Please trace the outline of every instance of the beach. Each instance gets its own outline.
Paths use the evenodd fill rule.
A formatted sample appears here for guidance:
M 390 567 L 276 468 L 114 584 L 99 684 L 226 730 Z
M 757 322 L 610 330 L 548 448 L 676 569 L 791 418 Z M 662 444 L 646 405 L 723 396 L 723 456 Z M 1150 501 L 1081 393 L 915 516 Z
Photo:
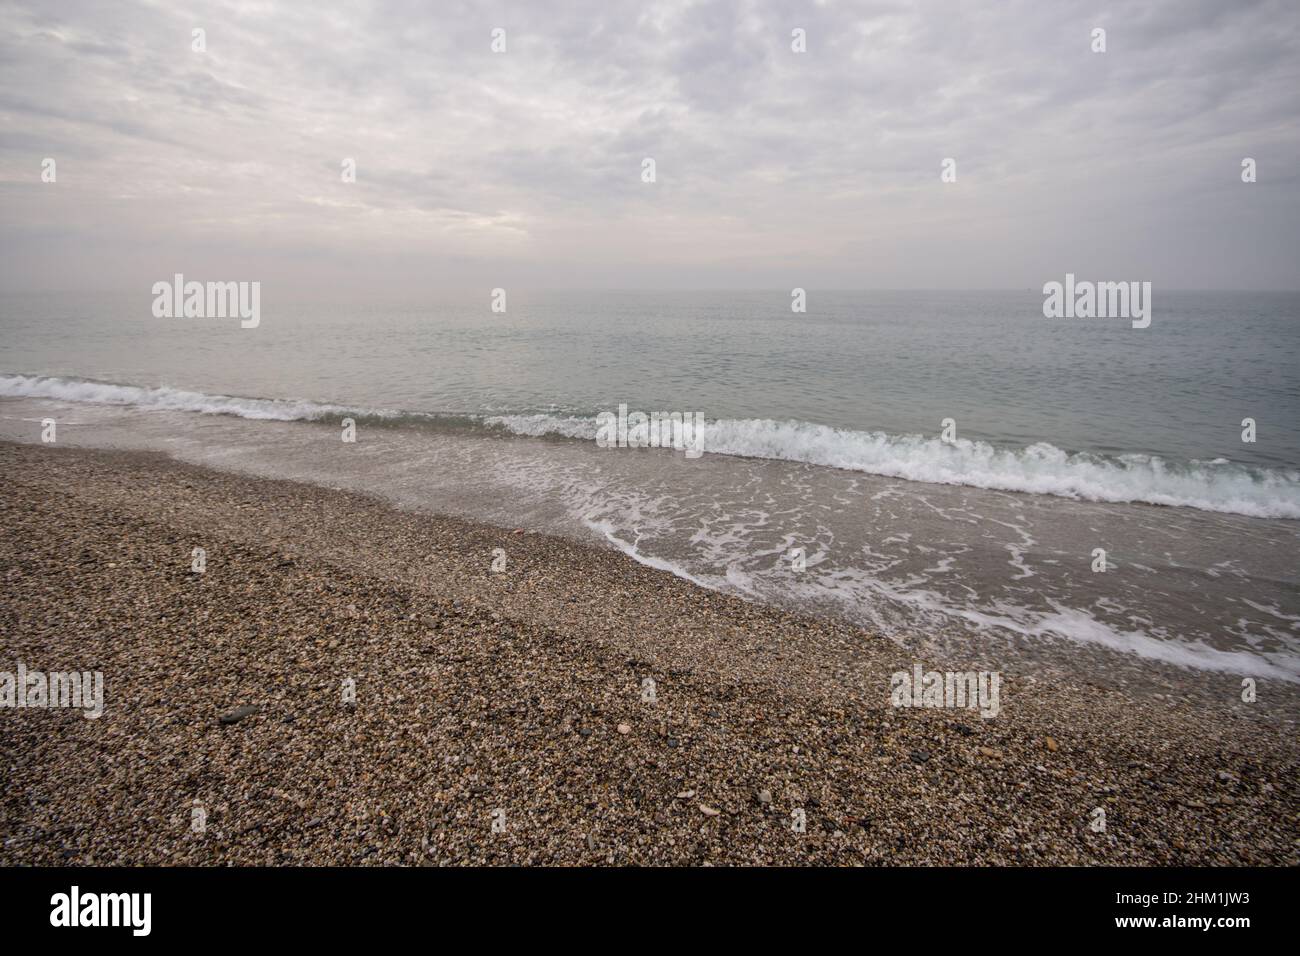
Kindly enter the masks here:
M 1254 702 L 1243 701 L 1241 675 L 1210 672 L 1139 689 L 1054 670 L 1003 671 L 998 716 L 963 707 L 891 707 L 891 675 L 914 669 L 967 671 L 971 660 L 930 657 L 838 617 L 803 615 L 704 588 L 605 546 L 404 508 L 367 494 L 212 470 L 153 453 L 0 442 L 3 670 L 103 672 L 104 714 L 91 720 L 74 708 L 0 710 L 0 752 L 7 779 L 0 811 L 0 865 L 390 864 L 1295 865 L 1300 859 L 1295 685 L 1261 679 Z

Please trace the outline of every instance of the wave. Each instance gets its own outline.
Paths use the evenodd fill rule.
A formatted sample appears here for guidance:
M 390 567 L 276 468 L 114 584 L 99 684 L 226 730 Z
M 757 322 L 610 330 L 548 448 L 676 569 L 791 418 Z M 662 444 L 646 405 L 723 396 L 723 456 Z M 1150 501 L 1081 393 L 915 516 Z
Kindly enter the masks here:
M 1300 518 L 1300 471 L 1253 468 L 1218 459 L 1202 462 L 1171 462 L 1157 456 L 1134 454 L 1112 457 L 1063 450 L 1044 441 L 1022 448 L 1003 448 L 984 442 L 961 439 L 950 443 L 932 437 L 852 430 L 796 421 L 725 419 L 706 423 L 703 444 L 706 453 L 794 461 L 914 481 L 1048 495 L 1100 502 L 1157 504 L 1260 517 Z M 595 417 L 535 415 L 495 416 L 491 421 L 517 434 L 595 439 L 597 428 Z
M 40 376 L 0 375 L 0 396 L 49 399 L 83 403 L 132 406 L 154 409 L 229 415 L 256 420 L 285 421 L 312 421 L 341 414 L 363 414 L 367 417 L 392 417 L 395 413 L 380 411 L 366 411 L 306 401 L 252 398 L 202 393 L 176 389 L 165 386 L 147 387 L 124 385 L 87 380 Z
M 708 454 L 793 461 L 914 481 L 1048 495 L 1099 502 L 1155 504 L 1258 517 L 1300 519 L 1300 471 L 1249 467 L 1223 460 L 1172 462 L 1153 455 L 1133 454 L 1113 457 L 1063 450 L 1043 441 L 1020 449 L 961 439 L 950 443 L 931 437 L 845 429 L 805 422 L 762 419 L 723 419 L 706 423 L 703 446 Z M 597 433 L 596 417 L 545 413 L 480 416 L 360 408 L 298 400 L 252 398 L 44 376 L 0 375 L 0 397 L 24 397 L 236 416 L 253 420 L 310 421 L 349 415 L 361 420 L 481 428 L 523 436 L 593 440 Z
M 484 420 L 486 424 L 502 428 L 511 433 L 522 436 L 537 437 L 555 436 L 583 440 L 594 440 L 597 435 L 597 423 L 595 417 L 570 415 L 562 416 L 540 414 L 516 414 L 491 416 Z

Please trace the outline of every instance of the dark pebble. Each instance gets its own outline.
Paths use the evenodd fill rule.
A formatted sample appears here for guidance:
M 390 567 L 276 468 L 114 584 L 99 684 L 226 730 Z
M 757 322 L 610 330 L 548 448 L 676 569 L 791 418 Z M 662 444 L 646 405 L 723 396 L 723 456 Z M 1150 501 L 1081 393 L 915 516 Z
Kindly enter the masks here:
M 226 725 L 234 724 L 245 718 L 258 712 L 258 708 L 253 705 L 242 705 L 229 713 L 221 716 L 219 719 L 221 724 Z

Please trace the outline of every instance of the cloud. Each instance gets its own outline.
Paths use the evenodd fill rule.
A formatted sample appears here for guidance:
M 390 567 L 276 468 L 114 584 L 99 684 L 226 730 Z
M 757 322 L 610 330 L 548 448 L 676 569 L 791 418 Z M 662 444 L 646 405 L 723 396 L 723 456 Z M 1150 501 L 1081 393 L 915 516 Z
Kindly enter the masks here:
M 1299 147 L 1300 13 L 1288 0 L 1227 4 L 1206 0 L 1161 0 L 1100 14 L 1066 1 L 1018 0 L 992 8 L 968 2 L 459 3 L 373 2 L 288 8 L 240 1 L 178 9 L 170 4 L 9 3 L 0 21 L 0 200 L 5 204 L 3 286 L 102 283 L 293 262 L 295 283 L 336 282 L 341 261 L 362 293 L 370 271 L 396 282 L 482 283 L 506 272 L 525 281 L 658 286 L 787 284 L 883 287 L 1027 287 L 1068 271 L 1176 286 L 1295 287 Z M 1259 182 L 1247 187 L 1238 178 L 1242 156 L 1259 161 Z M 57 185 L 39 182 L 42 157 L 59 161 Z M 940 183 L 940 162 L 957 159 L 958 182 Z M 1090 51 L 1091 29 L 1107 29 L 1107 53 Z M 656 159 L 658 182 L 640 181 L 641 159 Z M 492 28 L 506 29 L 507 52 L 490 51 Z M 340 181 L 343 158 L 356 159 L 357 183 Z M 806 30 L 807 53 L 790 50 L 793 28 Z M 206 52 L 191 51 L 192 29 L 206 31 Z

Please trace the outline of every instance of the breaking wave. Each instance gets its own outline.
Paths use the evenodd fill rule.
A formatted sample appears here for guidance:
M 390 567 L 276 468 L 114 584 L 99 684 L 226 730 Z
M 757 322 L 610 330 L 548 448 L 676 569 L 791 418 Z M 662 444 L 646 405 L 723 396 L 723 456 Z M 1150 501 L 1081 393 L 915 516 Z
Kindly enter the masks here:
M 1044 442 L 1018 448 L 962 439 L 950 444 L 931 437 L 845 429 L 805 422 L 756 419 L 724 419 L 706 423 L 703 447 L 706 453 L 799 462 L 915 481 L 1048 495 L 1102 502 L 1136 502 L 1262 517 L 1300 519 L 1300 471 L 1249 467 L 1220 460 L 1177 462 L 1151 455 L 1133 454 L 1114 457 L 1066 451 Z M 468 416 L 353 408 L 307 401 L 214 395 L 165 387 L 144 387 L 44 376 L 0 375 L 0 396 L 34 398 L 237 416 L 253 420 L 313 421 L 344 414 L 371 420 L 479 426 L 523 436 L 594 440 L 598 428 L 594 416 L 539 414 Z
M 303 401 L 238 397 L 181 390 L 168 387 L 143 387 L 55 377 L 15 375 L 0 375 L 0 396 L 49 399 L 83 403 L 135 406 L 153 409 L 231 415 L 249 419 L 279 421 L 316 420 L 329 416 L 357 411 L 339 406 Z M 390 417 L 395 413 L 367 412 L 368 417 Z
M 1157 456 L 1137 454 L 1112 457 L 1063 450 L 1044 442 L 1020 448 L 999 447 L 986 442 L 964 440 L 948 443 L 932 437 L 852 430 L 804 422 L 745 419 L 725 419 L 706 423 L 703 446 L 706 453 L 794 461 L 916 481 L 1058 496 L 1100 502 L 1137 502 L 1263 517 L 1300 518 L 1300 471 L 1252 468 L 1218 459 L 1204 462 L 1171 462 Z M 597 429 L 595 418 L 542 415 L 499 416 L 490 420 L 517 434 L 594 439 Z

